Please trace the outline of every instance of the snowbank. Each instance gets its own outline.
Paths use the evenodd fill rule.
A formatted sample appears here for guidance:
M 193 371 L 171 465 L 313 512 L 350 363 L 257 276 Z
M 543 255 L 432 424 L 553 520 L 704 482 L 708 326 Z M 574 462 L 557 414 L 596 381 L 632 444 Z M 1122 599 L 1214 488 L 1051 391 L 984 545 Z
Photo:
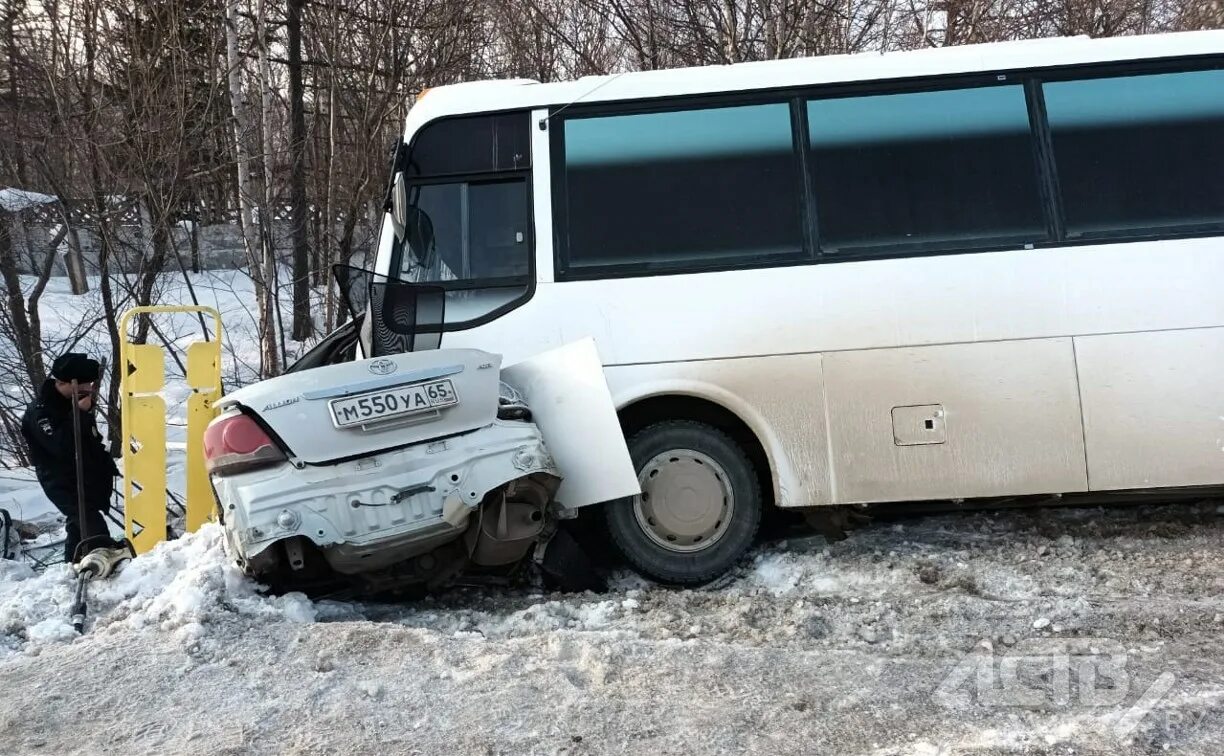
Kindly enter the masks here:
M 556 594 L 538 589 L 460 588 L 416 601 L 386 604 L 267 598 L 227 565 L 216 528 L 164 545 L 94 592 L 89 633 L 77 640 L 66 626 L 71 583 L 65 570 L 39 577 L 22 565 L 0 565 L 0 751 L 18 753 L 281 753 L 685 753 L 856 754 L 1019 753 L 1082 754 L 1221 753 L 1224 729 L 1224 658 L 1216 651 L 1223 620 L 1224 508 L 1205 502 L 1164 507 L 974 513 L 871 523 L 830 545 L 817 535 L 759 549 L 726 582 L 685 590 L 663 588 L 621 574 L 607 593 Z
M 311 624 L 316 618 L 315 606 L 304 595 L 294 593 L 278 597 L 262 595 L 257 584 L 243 576 L 223 552 L 221 527 L 209 523 L 198 532 L 161 545 L 125 565 L 117 575 L 90 585 L 86 634 L 140 631 L 171 632 L 188 641 L 207 635 L 210 627 L 240 616 Z M 0 562 L 0 657 L 20 652 L 37 654 L 45 645 L 72 641 L 77 636 L 69 623 L 75 578 L 70 568 L 60 564 L 39 575 L 24 563 Z

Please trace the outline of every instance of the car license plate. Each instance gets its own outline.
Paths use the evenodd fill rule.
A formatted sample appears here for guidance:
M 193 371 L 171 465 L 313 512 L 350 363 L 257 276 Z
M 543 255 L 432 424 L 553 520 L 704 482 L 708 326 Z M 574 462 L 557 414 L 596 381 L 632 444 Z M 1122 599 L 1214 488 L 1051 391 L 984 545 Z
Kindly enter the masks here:
M 398 417 L 433 411 L 458 404 L 459 400 L 450 380 L 441 380 L 422 384 L 385 389 L 348 398 L 332 400 L 329 405 L 334 424 L 338 428 L 371 424 Z

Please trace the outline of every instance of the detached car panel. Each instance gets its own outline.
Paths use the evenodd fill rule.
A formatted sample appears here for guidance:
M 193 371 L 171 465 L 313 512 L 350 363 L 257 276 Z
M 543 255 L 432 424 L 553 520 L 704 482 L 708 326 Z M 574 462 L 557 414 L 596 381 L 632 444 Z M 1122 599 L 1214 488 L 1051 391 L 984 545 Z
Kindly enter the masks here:
M 556 497 L 564 507 L 575 508 L 641 494 L 640 484 L 632 462 L 594 340 L 586 338 L 542 353 L 506 367 L 502 379 L 521 393 L 532 410 L 533 420 L 540 428 L 558 466 L 565 473 Z

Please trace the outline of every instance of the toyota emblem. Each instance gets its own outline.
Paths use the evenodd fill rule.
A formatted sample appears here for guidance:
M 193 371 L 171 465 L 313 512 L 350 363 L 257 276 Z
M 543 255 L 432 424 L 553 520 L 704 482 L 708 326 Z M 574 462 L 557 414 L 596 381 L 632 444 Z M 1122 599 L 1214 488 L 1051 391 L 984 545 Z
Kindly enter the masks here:
M 393 360 L 382 358 L 371 361 L 368 366 L 370 372 L 379 375 L 387 375 L 394 372 L 397 368 L 397 364 Z

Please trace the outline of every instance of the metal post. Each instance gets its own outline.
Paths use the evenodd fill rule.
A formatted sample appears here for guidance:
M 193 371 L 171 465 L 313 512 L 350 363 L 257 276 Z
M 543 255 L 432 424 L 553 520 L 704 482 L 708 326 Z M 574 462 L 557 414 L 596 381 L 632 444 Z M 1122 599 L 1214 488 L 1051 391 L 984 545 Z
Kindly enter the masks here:
M 72 624 L 78 635 L 83 633 L 83 629 L 86 615 L 86 591 L 87 581 L 92 577 L 92 573 L 86 570 L 81 572 L 78 577 L 73 607 Z
M 82 542 L 92 534 L 85 533 L 86 521 L 86 515 L 85 494 L 83 476 L 83 461 L 79 406 L 80 395 L 77 378 L 71 380 L 72 396 L 72 415 L 76 484 L 78 507 L 78 530 Z M 73 553 L 72 561 L 76 560 L 77 555 Z

